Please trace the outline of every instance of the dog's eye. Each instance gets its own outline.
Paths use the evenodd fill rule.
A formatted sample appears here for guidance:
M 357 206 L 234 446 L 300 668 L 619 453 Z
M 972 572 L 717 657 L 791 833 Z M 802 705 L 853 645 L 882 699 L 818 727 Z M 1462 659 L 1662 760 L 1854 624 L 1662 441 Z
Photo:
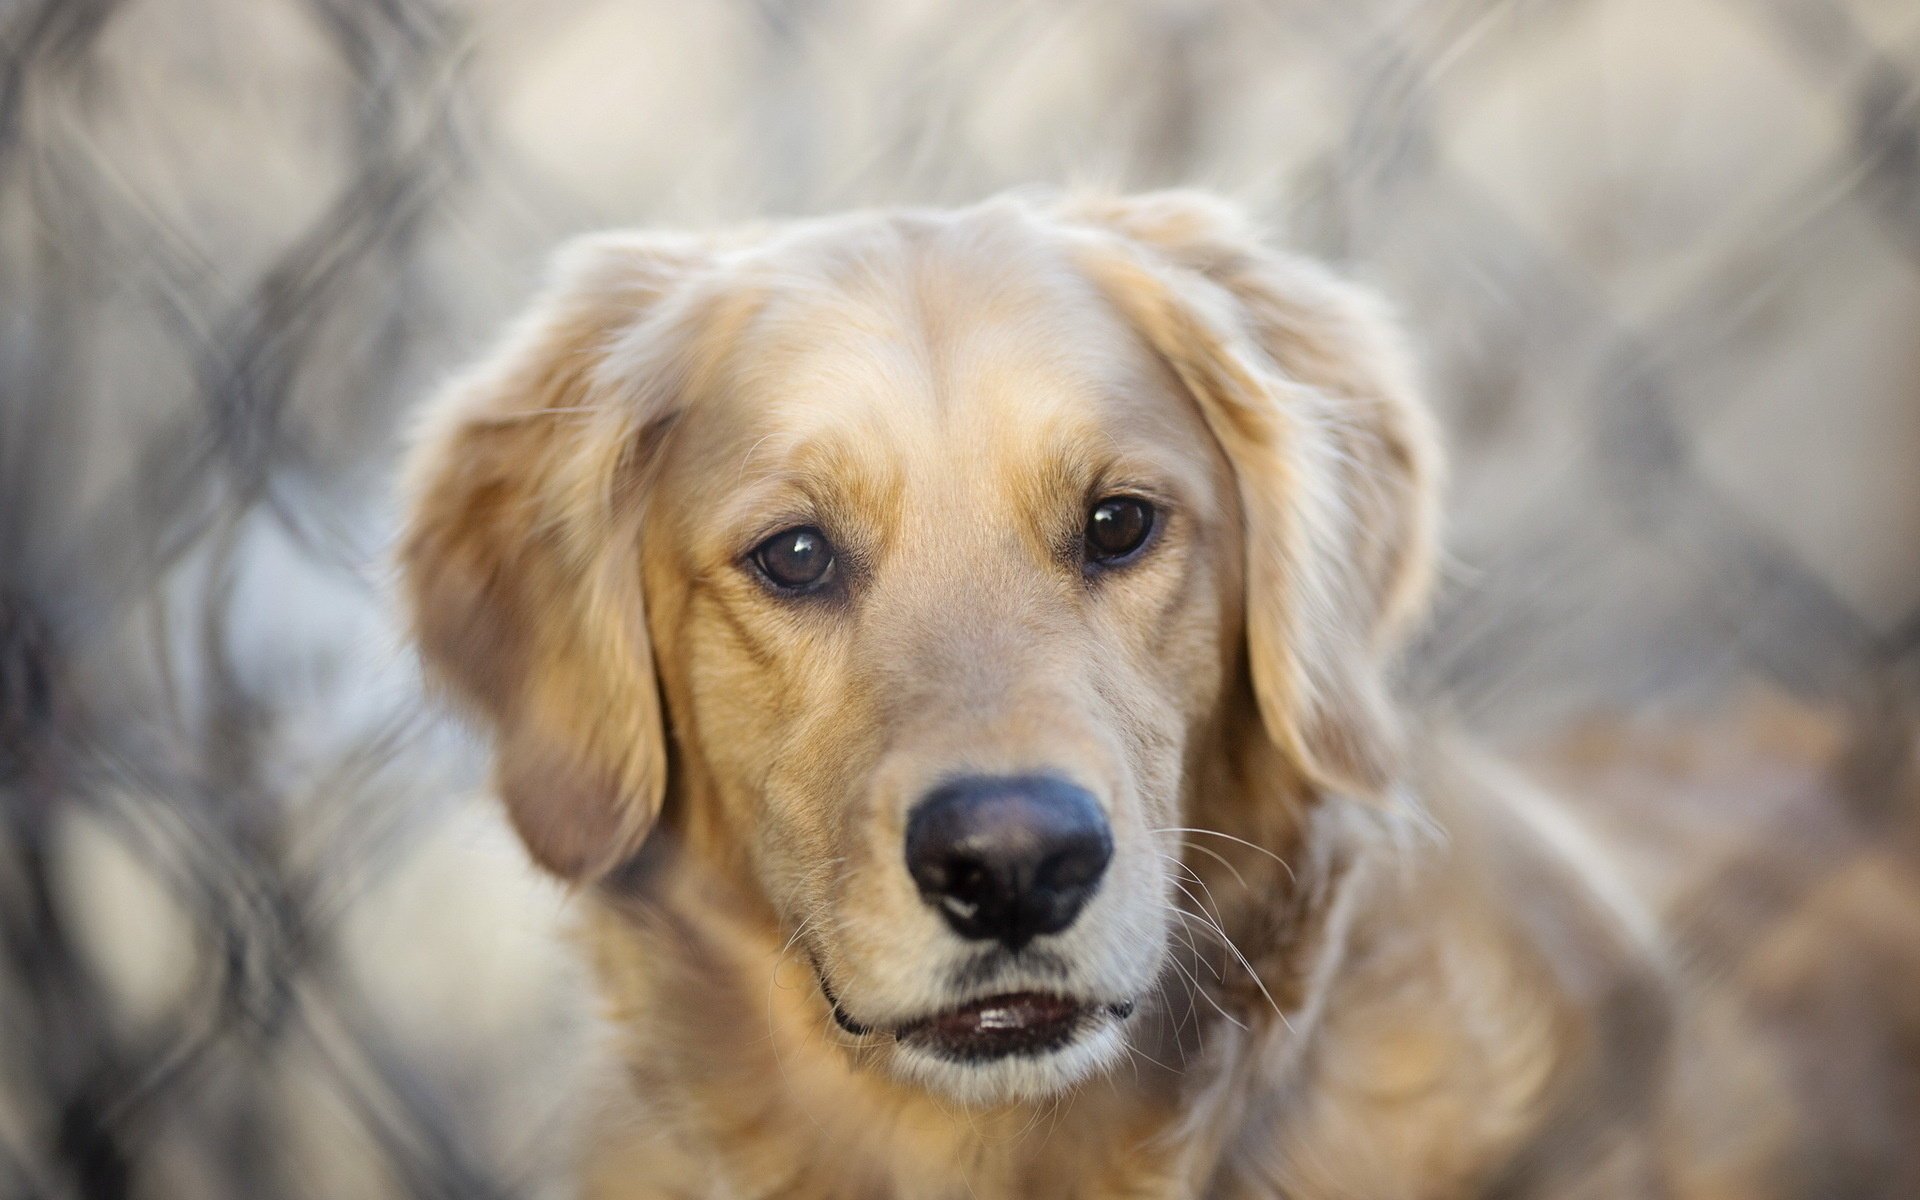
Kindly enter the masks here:
M 751 554 L 752 561 L 769 582 L 782 590 L 800 592 L 813 590 L 827 581 L 835 562 L 835 551 L 823 532 L 814 526 L 802 526 L 781 531 L 761 543 Z
M 1112 564 L 1124 559 L 1140 549 L 1153 529 L 1155 510 L 1147 501 L 1132 496 L 1113 496 L 1101 500 L 1091 509 L 1084 534 L 1086 558 L 1089 562 Z

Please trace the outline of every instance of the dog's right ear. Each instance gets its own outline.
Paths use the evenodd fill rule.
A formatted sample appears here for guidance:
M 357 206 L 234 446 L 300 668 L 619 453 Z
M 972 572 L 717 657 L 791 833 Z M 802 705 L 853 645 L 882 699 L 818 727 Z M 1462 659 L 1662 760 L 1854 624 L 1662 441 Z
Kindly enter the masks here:
M 1368 293 L 1265 243 L 1231 205 L 1200 193 L 1170 192 L 1122 198 L 1073 200 L 1059 211 L 1077 226 L 1098 232 L 1074 239 L 1076 259 L 1188 389 L 1234 472 L 1246 524 L 1247 656 L 1252 688 L 1267 730 L 1315 785 L 1351 796 L 1384 796 L 1399 772 L 1401 725 L 1387 685 L 1386 668 L 1409 624 L 1425 607 L 1433 554 L 1440 449 L 1395 325 Z
M 568 880 L 591 881 L 635 854 L 660 811 L 666 787 L 666 734 L 640 586 L 640 514 L 648 465 L 698 364 L 688 351 L 699 315 L 686 283 L 709 258 L 699 242 L 648 235 L 599 235 L 577 241 L 561 255 L 554 282 L 500 349 L 430 403 L 409 464 L 401 568 L 412 628 L 430 673 L 495 734 L 495 780 L 514 825 L 537 863 Z

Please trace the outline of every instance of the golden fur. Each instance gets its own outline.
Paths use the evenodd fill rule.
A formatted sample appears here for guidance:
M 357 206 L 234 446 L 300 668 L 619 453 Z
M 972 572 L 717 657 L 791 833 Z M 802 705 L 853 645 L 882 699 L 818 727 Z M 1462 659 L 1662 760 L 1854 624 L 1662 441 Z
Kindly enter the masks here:
M 499 793 L 535 860 L 581 888 L 588 936 L 627 1075 L 589 1147 L 589 1190 L 606 1197 L 1343 1197 L 1581 1195 L 1758 1196 L 1803 1185 L 1789 1073 L 1741 1047 L 1752 1014 L 1688 977 L 1648 896 L 1550 796 L 1413 723 L 1392 700 L 1387 671 L 1428 590 L 1439 454 L 1393 330 L 1365 293 L 1263 245 L 1224 204 L 1181 192 L 1121 200 L 1000 199 L 963 211 L 860 214 L 707 237 L 603 235 L 572 247 L 547 295 L 502 348 L 433 405 L 413 462 L 404 565 L 415 630 L 430 666 L 494 732 Z M 1114 862 L 1098 894 L 1055 947 L 1074 994 L 1139 1007 L 1045 1056 L 956 1064 L 835 1025 L 826 991 L 872 1029 L 958 1002 L 957 949 L 900 864 L 906 810 L 935 780 L 958 770 L 1065 773 L 1095 792 L 1113 828 Z M 1169 515 L 1139 563 L 1093 584 L 1061 562 L 1092 497 L 1119 487 L 1153 496 Z M 768 594 L 741 564 L 759 539 L 800 522 L 829 528 L 849 563 L 840 600 L 805 604 Z

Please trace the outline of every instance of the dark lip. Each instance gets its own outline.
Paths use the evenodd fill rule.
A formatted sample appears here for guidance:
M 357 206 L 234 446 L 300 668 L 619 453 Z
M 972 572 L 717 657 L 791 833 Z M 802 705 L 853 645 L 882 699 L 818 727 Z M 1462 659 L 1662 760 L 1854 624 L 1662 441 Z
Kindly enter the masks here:
M 872 1027 L 856 1022 L 845 1012 L 832 988 L 827 982 L 824 972 L 815 964 L 816 979 L 823 995 L 829 1003 L 834 1021 L 846 1032 L 855 1036 L 865 1036 L 874 1032 Z
M 1125 1020 L 1135 1008 L 1132 1002 L 1091 1002 L 1045 992 L 1019 991 L 989 996 L 885 1030 L 899 1042 L 955 1062 L 981 1062 L 1016 1056 L 1039 1056 L 1062 1048 L 1092 1024 L 1102 1019 Z M 876 1031 L 854 1020 L 843 1010 L 822 978 L 822 989 L 831 1004 L 835 1021 L 846 1031 L 860 1037 Z

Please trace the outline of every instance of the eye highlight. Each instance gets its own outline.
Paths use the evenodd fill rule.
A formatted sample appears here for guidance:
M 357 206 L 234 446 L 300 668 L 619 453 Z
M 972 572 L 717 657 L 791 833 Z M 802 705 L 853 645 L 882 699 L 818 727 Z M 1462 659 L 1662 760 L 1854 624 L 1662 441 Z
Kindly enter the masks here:
M 1144 545 L 1153 531 L 1157 515 L 1154 505 L 1136 496 L 1117 495 L 1104 498 L 1095 504 L 1089 513 L 1084 532 L 1084 551 L 1087 562 L 1106 566 L 1117 565 L 1135 555 Z
M 768 583 L 781 592 L 800 594 L 813 592 L 830 582 L 837 557 L 835 549 L 820 529 L 810 525 L 790 528 L 775 534 L 760 543 L 749 555 L 751 562 Z

